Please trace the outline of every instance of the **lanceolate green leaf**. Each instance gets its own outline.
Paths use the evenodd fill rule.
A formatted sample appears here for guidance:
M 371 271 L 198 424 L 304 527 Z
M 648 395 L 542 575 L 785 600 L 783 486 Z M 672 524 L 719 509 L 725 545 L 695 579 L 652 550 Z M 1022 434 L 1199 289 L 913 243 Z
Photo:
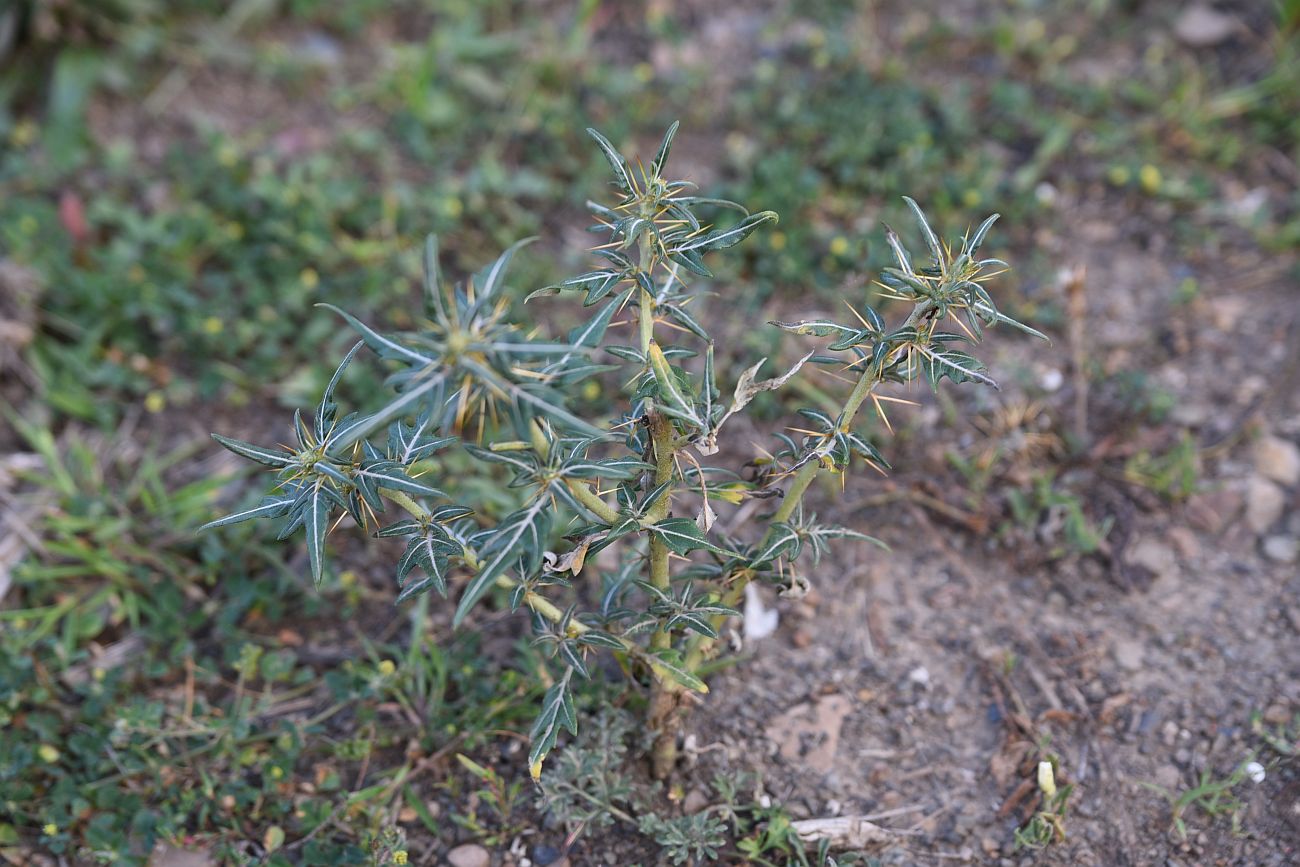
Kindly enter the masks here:
M 792 560 L 797 557 L 801 543 L 800 535 L 797 529 L 786 523 L 776 523 L 771 526 L 765 543 L 755 554 L 750 562 L 754 565 L 760 565 L 774 560 L 783 555 Z
M 657 536 L 676 554 L 685 554 L 694 550 L 705 550 L 722 554 L 730 553 L 708 540 L 693 519 L 685 517 L 666 519 L 647 528 Z
M 294 455 L 283 451 L 265 448 L 238 440 L 232 439 L 213 433 L 212 437 L 225 448 L 241 456 L 267 466 L 281 468 L 291 465 L 295 460 Z
M 543 699 L 541 710 L 530 732 L 531 749 L 529 755 L 530 772 L 535 780 L 540 776 L 541 764 L 549 752 L 554 749 L 559 732 L 565 728 L 572 734 L 577 735 L 577 716 L 569 686 L 573 669 L 566 669 L 564 676 L 548 689 Z
M 325 489 L 323 483 L 318 483 L 309 491 L 302 513 L 305 528 L 311 574 L 315 583 L 319 585 L 323 572 L 325 538 L 328 531 L 332 502 Z
M 661 174 L 670 152 L 673 139 L 678 131 L 679 125 L 679 121 L 674 121 L 665 133 L 658 150 L 651 164 L 651 171 L 653 176 L 657 177 Z
M 540 560 L 549 526 L 547 500 L 538 495 L 529 505 L 505 518 L 489 538 L 482 551 L 484 562 L 463 593 L 453 619 L 453 626 L 458 626 L 473 607 L 487 592 L 498 577 L 518 560 Z
M 704 694 L 708 693 L 708 688 L 704 682 L 685 668 L 679 653 L 671 650 L 665 650 L 654 653 L 646 654 L 646 660 L 657 677 L 671 681 L 687 689 Z
M 423 408 L 427 410 L 431 409 L 429 397 L 439 392 L 446 384 L 446 375 L 442 372 L 435 372 L 407 387 L 397 398 L 370 416 L 358 419 L 355 423 L 336 430 L 330 442 L 332 449 L 343 449 L 361 440 L 395 419 L 412 414 Z
M 438 359 L 406 346 L 394 339 L 380 334 L 349 313 L 331 304 L 323 303 L 318 305 L 337 313 L 358 331 L 369 346 L 386 357 L 400 358 L 410 362 L 432 366 L 438 364 Z
M 615 174 L 615 179 L 618 185 L 624 192 L 631 193 L 634 185 L 626 160 L 603 135 L 593 128 L 588 128 L 587 132 L 594 139 L 609 163 Z
M 259 518 L 275 518 L 282 517 L 287 514 L 292 505 L 292 500 L 266 499 L 260 505 L 243 511 L 230 514 L 212 521 L 200 527 L 198 532 Z
M 482 284 L 479 288 L 482 294 L 480 297 L 484 299 L 490 299 L 502 288 L 504 277 L 514 256 L 519 249 L 536 241 L 537 237 L 529 237 L 520 240 L 506 249 L 485 272 Z
M 728 248 L 741 242 L 760 226 L 768 222 L 777 223 L 778 215 L 772 211 L 762 211 L 745 217 L 734 226 L 705 233 L 673 246 L 671 253 L 681 254 L 695 251 L 706 252 Z
M 939 268 L 943 260 L 943 252 L 940 242 L 931 228 L 927 219 L 916 201 L 907 196 L 902 197 L 912 212 L 921 233 L 932 258 L 933 267 Z

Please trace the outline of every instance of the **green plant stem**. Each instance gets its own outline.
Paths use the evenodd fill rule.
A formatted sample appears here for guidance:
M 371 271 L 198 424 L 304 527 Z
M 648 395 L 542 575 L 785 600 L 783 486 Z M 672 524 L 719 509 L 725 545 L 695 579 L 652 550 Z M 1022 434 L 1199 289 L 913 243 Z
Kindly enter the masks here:
M 676 734 L 679 723 L 677 712 L 681 688 L 674 680 L 654 671 L 649 713 L 649 726 L 658 733 L 652 751 L 652 772 L 656 778 L 662 779 L 668 776 L 677 760 Z M 671 420 L 655 411 L 651 403 L 647 413 L 656 470 L 655 485 L 670 484 L 674 476 L 676 443 Z M 649 541 L 649 581 L 658 590 L 671 594 L 670 551 L 665 541 L 651 533 Z M 639 332 L 642 355 L 649 365 L 650 348 L 654 340 L 654 297 L 642 287 L 639 296 Z M 649 234 L 643 234 L 639 241 L 639 267 L 652 276 L 658 264 L 653 241 Z M 671 486 L 646 514 L 646 523 L 657 523 L 668 516 L 672 494 Z M 671 648 L 673 636 L 661 626 L 650 636 L 649 649 L 653 653 Z
M 642 356 L 648 359 L 649 346 L 653 339 L 654 313 L 655 299 L 642 287 L 639 291 L 639 323 L 640 345 Z M 639 241 L 639 267 L 652 277 L 657 262 L 654 257 L 654 252 L 652 240 L 648 233 L 642 235 Z
M 657 779 L 665 779 L 671 772 L 677 760 L 677 732 L 680 722 L 677 712 L 681 688 L 675 681 L 656 672 L 652 687 L 649 712 L 649 727 L 657 732 L 652 751 L 652 772 Z M 672 480 L 674 469 L 673 423 L 660 413 L 651 412 L 649 423 L 656 465 L 656 485 Z M 650 582 L 658 590 L 671 595 L 671 578 L 668 546 L 659 536 L 652 534 L 649 542 Z M 672 634 L 661 625 L 651 636 L 649 646 L 651 653 L 671 648 Z M 654 524 L 668 515 L 671 495 L 670 491 L 663 495 L 647 513 L 647 521 Z
M 566 479 L 566 486 L 578 501 L 604 522 L 613 525 L 619 523 L 622 519 L 621 513 L 606 502 L 586 485 L 580 481 L 572 479 Z
M 622 519 L 618 510 L 610 506 L 596 494 L 582 481 L 575 479 L 564 479 L 566 486 L 578 501 L 585 506 L 602 520 L 612 525 Z M 530 438 L 532 447 L 542 459 L 546 459 L 550 444 L 541 425 L 534 418 L 530 423 Z

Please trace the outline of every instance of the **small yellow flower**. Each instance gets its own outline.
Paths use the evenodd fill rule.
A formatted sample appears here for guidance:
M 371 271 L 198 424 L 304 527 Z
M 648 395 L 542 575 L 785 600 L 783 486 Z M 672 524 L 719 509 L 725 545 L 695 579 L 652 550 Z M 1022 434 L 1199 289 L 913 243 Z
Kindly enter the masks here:
M 35 141 L 39 130 L 35 123 L 25 120 L 15 125 L 12 130 L 10 136 L 10 140 L 15 147 L 21 148 L 25 147 Z
M 963 192 L 962 197 L 963 204 L 967 207 L 974 207 L 980 204 L 982 198 L 979 190 L 972 188 L 968 188 Z
M 1120 165 L 1115 165 L 1108 169 L 1107 176 L 1110 182 L 1116 186 L 1124 186 L 1130 181 L 1130 173 L 1128 168 Z
M 396 669 L 396 665 L 391 659 L 383 659 L 378 665 L 378 670 L 380 674 L 387 677 L 395 673 Z
M 278 766 L 272 766 L 269 770 L 269 776 L 273 779 L 278 780 L 284 777 L 284 770 Z
M 42 829 L 43 833 L 47 836 L 53 836 L 57 834 L 59 829 L 56 823 L 46 823 Z
M 47 763 L 54 763 L 58 761 L 60 757 L 60 753 L 58 749 L 51 745 L 47 744 L 43 744 L 38 747 L 37 752 L 38 757 L 43 761 Z
M 408 853 L 404 850 L 398 850 L 393 853 L 393 860 L 395 864 L 404 865 L 408 863 Z
M 211 316 L 205 319 L 202 326 L 204 331 L 211 335 L 216 335 L 221 333 L 224 328 L 224 323 L 219 317 Z
M 1160 170 L 1155 166 L 1151 164 L 1144 164 L 1139 172 L 1139 180 L 1142 187 L 1147 193 L 1155 193 L 1160 189 L 1162 178 Z
M 300 274 L 300 279 L 302 283 L 306 288 L 311 289 L 315 288 L 319 283 L 319 276 L 314 268 L 308 267 L 302 270 Z
M 162 392 L 156 390 L 148 393 L 145 398 L 144 402 L 144 406 L 147 411 L 154 414 L 161 412 L 166 407 L 166 399 Z
M 228 168 L 232 167 L 238 162 L 239 154 L 237 148 L 232 144 L 227 142 L 220 145 L 216 153 L 217 161 L 224 167 Z
M 831 241 L 830 248 L 831 255 L 839 256 L 843 256 L 848 253 L 850 244 L 847 239 L 841 236 L 837 236 Z
M 454 218 L 459 216 L 463 213 L 464 207 L 462 202 L 458 197 L 452 196 L 443 201 L 443 210 L 448 217 Z

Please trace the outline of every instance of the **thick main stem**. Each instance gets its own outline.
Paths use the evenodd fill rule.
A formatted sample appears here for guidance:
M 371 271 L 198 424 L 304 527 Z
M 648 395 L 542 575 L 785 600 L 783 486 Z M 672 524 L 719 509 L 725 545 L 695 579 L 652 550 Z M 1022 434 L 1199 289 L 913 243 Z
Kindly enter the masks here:
M 670 678 L 658 676 L 653 681 L 649 719 L 650 727 L 658 732 L 652 753 L 652 770 L 655 777 L 660 779 L 667 778 L 676 762 L 677 756 L 676 736 L 679 723 L 677 712 L 681 688 Z M 674 471 L 674 447 L 672 422 L 660 413 L 652 413 L 649 421 L 656 466 L 656 485 L 671 481 Z M 669 566 L 669 548 L 658 535 L 652 534 L 649 543 L 650 565 L 650 583 L 657 589 L 665 593 L 671 593 L 671 576 Z M 646 516 L 649 523 L 656 523 L 668 516 L 671 492 L 662 495 Z M 651 653 L 671 647 L 671 634 L 661 626 L 650 636 Z
M 658 732 L 652 751 L 652 772 L 659 780 L 668 776 L 676 762 L 677 756 L 676 736 L 679 723 L 677 710 L 681 688 L 670 678 L 656 674 L 652 683 L 649 714 L 649 727 Z M 655 467 L 655 486 L 670 483 L 674 474 L 675 439 L 671 420 L 651 408 L 647 414 Z M 670 550 L 658 535 L 651 534 L 649 541 L 649 582 L 658 590 L 671 594 Z M 655 298 L 642 287 L 639 291 L 639 332 L 641 352 L 648 365 L 651 346 L 654 340 L 654 314 Z M 652 237 L 647 232 L 639 240 L 639 267 L 653 277 L 657 261 Z M 648 524 L 657 523 L 668 516 L 672 493 L 670 489 L 662 495 L 645 516 Z M 672 635 L 661 626 L 650 637 L 649 650 L 653 653 L 671 648 Z

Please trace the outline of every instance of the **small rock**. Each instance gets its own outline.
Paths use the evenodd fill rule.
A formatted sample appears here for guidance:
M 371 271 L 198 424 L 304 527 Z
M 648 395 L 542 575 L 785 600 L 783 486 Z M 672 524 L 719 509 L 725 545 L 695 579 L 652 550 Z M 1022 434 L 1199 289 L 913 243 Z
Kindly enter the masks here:
M 1171 791 L 1176 791 L 1181 788 L 1181 783 L 1182 775 L 1180 770 L 1174 765 L 1167 764 L 1160 767 L 1156 770 L 1155 777 L 1155 784 L 1165 789 Z
M 931 678 L 927 668 L 923 666 L 918 666 L 908 673 L 908 679 L 909 681 L 923 688 L 928 688 Z
M 1265 477 L 1284 486 L 1292 486 L 1300 482 L 1300 448 L 1288 440 L 1273 436 L 1264 436 L 1255 443 L 1253 457 L 1256 470 Z
M 484 848 L 475 844 L 465 844 L 454 848 L 447 853 L 447 863 L 453 867 L 490 867 L 490 853 Z
M 192 850 L 174 847 L 164 842 L 159 842 L 153 851 L 148 862 L 148 867 L 211 867 L 217 863 L 209 852 Z
M 1247 481 L 1246 494 L 1246 516 L 1248 525 L 1256 534 L 1262 534 L 1278 520 L 1283 511 L 1285 498 L 1283 492 L 1276 484 L 1261 476 L 1253 476 Z
M 1202 48 L 1215 46 L 1225 41 L 1237 31 L 1238 25 L 1236 18 L 1218 11 L 1208 4 L 1196 3 L 1186 9 L 1179 17 L 1174 26 L 1174 33 L 1180 41 L 1193 48 Z
M 1166 545 L 1152 538 L 1142 538 L 1134 544 L 1129 556 L 1130 562 L 1151 572 L 1158 578 L 1174 575 L 1177 569 L 1177 563 L 1173 551 Z
M 1178 734 L 1178 727 L 1176 723 L 1172 721 L 1166 721 L 1162 727 L 1161 732 L 1161 738 L 1163 743 L 1167 746 L 1171 747 L 1176 743 Z
M 342 50 L 337 40 L 323 32 L 311 32 L 306 34 L 292 46 L 293 52 L 300 61 L 307 65 L 325 68 L 338 66 L 343 60 Z
M 1201 555 L 1201 545 L 1196 533 L 1187 527 L 1172 527 L 1168 532 L 1169 540 L 1181 558 L 1186 561 L 1194 561 L 1199 559 Z
M 533 863 L 541 867 L 547 867 L 554 864 L 561 856 L 561 851 L 556 847 L 540 844 L 533 847 L 531 859 Z
M 1122 639 L 1116 642 L 1114 649 L 1114 655 L 1117 662 L 1122 668 L 1131 671 L 1136 671 L 1142 669 L 1144 657 L 1144 648 L 1141 641 L 1134 639 Z
M 1214 534 L 1221 532 L 1227 525 L 1239 516 L 1243 506 L 1243 498 L 1235 491 L 1223 489 L 1192 495 L 1187 504 L 1187 513 L 1188 519 L 1194 529 Z
M 1288 708 L 1284 704 L 1278 703 L 1274 703 L 1267 708 L 1262 715 L 1263 722 L 1273 725 L 1281 725 L 1291 722 L 1291 714 Z
M 683 810 L 685 814 L 692 815 L 699 812 L 707 807 L 709 802 L 708 798 L 705 793 L 698 789 L 692 789 L 687 794 L 683 802 Z
M 1265 538 L 1262 549 L 1265 556 L 1275 562 L 1289 564 L 1295 563 L 1300 557 L 1300 542 L 1294 537 L 1276 535 Z

